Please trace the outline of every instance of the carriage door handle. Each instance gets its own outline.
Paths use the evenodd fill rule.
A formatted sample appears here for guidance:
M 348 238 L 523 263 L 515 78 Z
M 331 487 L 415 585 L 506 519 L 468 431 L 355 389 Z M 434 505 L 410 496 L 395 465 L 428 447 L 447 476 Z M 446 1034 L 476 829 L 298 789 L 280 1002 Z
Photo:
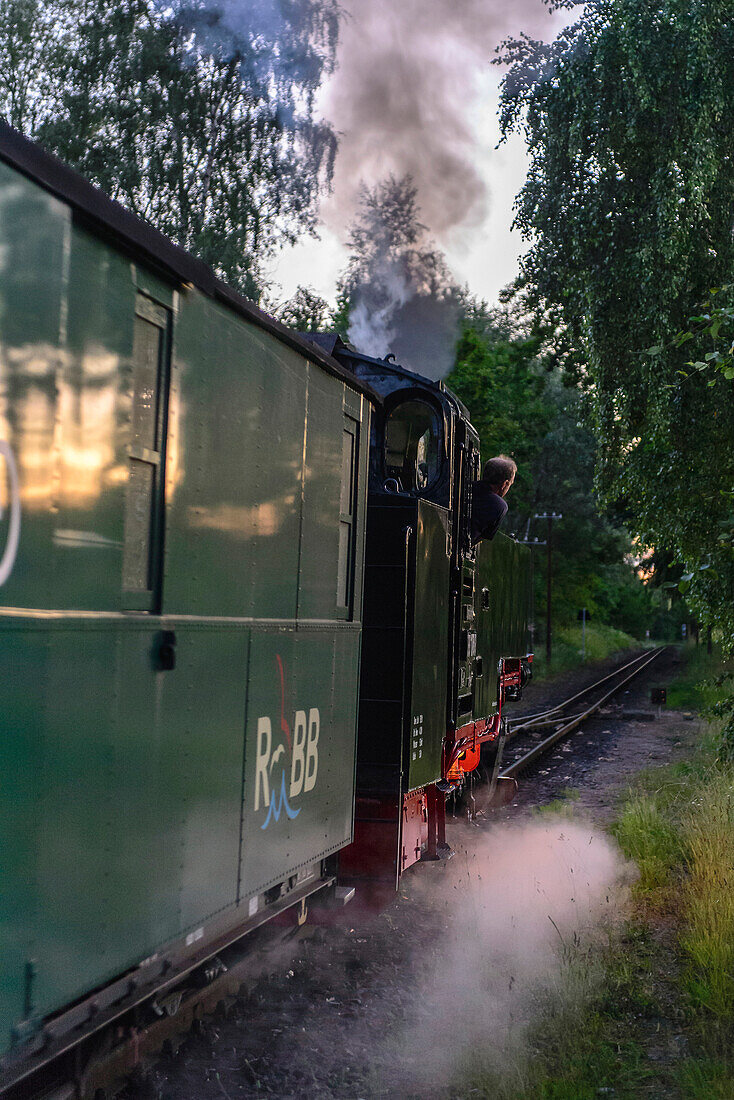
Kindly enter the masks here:
M 156 657 L 156 669 L 159 671 L 168 671 L 175 668 L 176 660 L 176 636 L 174 631 L 162 631 L 159 635 L 158 645 Z

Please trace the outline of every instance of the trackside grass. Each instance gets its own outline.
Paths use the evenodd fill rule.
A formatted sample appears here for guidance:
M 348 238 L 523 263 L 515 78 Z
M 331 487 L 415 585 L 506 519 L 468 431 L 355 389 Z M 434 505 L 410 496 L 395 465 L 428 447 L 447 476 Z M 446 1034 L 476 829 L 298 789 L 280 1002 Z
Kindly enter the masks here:
M 548 668 L 545 657 L 545 625 L 541 622 L 536 630 L 535 641 L 534 676 L 538 679 L 543 679 L 552 674 L 574 668 L 582 664 L 600 661 L 619 651 L 634 647 L 638 647 L 642 644 L 630 635 L 607 625 L 596 623 L 586 623 L 585 661 L 582 655 L 582 624 L 573 624 L 555 628 L 553 632 L 552 645 L 552 665 Z
M 667 810 L 653 797 L 641 792 L 631 794 L 622 811 L 613 831 L 625 854 L 637 864 L 640 876 L 637 890 L 650 893 L 664 888 L 672 884 L 675 869 L 682 855 L 681 834 L 671 820 Z
M 717 729 L 709 725 L 686 761 L 642 773 L 624 799 L 611 830 L 623 852 L 639 869 L 625 922 L 594 945 L 563 945 L 559 958 L 558 989 L 552 992 L 528 1034 L 528 1050 L 492 1080 L 476 1076 L 464 1080 L 454 1097 L 496 1097 L 500 1100 L 596 1100 L 601 1097 L 629 1100 L 645 1097 L 685 1100 L 734 1100 L 734 767 L 717 762 Z M 677 707 L 701 708 L 715 702 L 716 689 L 699 683 L 702 675 L 722 672 L 723 664 L 695 651 L 678 683 L 670 687 L 669 696 Z M 563 808 L 564 816 L 574 815 L 571 797 Z
M 687 981 L 691 1002 L 698 1010 L 721 1021 L 734 1019 L 734 772 L 727 768 L 713 772 L 704 785 L 695 791 L 691 809 L 682 815 L 681 828 L 687 874 L 682 884 L 681 898 L 684 920 L 680 943 L 690 962 L 690 972 Z

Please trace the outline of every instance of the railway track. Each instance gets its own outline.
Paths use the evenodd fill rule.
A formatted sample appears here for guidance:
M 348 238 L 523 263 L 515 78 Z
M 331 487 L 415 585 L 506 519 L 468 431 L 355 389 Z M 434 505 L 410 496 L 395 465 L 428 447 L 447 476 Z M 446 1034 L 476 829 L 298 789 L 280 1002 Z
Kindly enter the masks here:
M 668 647 L 663 646 L 644 653 L 560 703 L 544 710 L 509 723 L 506 744 L 515 749 L 509 762 L 500 761 L 495 767 L 498 781 L 514 780 L 521 773 L 549 751 L 555 744 L 580 728 L 582 724 L 600 710 L 610 699 L 655 662 Z M 538 740 L 538 736 L 549 729 L 549 733 Z M 517 737 L 520 744 L 513 745 Z

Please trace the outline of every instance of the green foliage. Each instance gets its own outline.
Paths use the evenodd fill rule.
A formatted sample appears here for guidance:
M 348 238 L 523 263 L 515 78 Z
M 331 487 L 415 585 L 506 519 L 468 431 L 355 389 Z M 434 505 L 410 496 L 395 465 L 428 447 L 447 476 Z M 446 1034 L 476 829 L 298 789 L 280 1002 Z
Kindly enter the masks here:
M 681 936 L 681 944 L 690 961 L 689 991 L 696 1009 L 734 1022 L 734 774 L 728 769 L 714 771 L 705 785 L 697 794 L 693 806 L 684 813 L 681 824 L 688 873 L 680 893 L 687 924 Z
M 681 855 L 681 845 L 678 833 L 671 823 L 669 816 L 654 800 L 644 795 L 629 799 L 612 830 L 626 856 L 634 860 L 640 871 L 639 888 L 646 891 L 669 884 L 673 869 Z
M 291 299 L 276 308 L 274 312 L 276 317 L 285 324 L 299 332 L 319 333 L 331 329 L 331 312 L 328 302 L 310 288 L 299 286 Z
M 526 133 L 532 165 L 518 201 L 517 224 L 530 243 L 520 279 L 528 305 L 555 323 L 568 356 L 589 389 L 599 448 L 598 479 L 606 498 L 626 500 L 630 527 L 647 544 L 668 547 L 685 567 L 687 598 L 700 619 L 720 625 L 726 641 L 734 644 L 734 550 L 730 539 L 734 476 L 734 402 L 724 341 L 715 387 L 708 386 L 713 372 L 685 367 L 718 350 L 729 320 L 701 308 L 712 286 L 728 286 L 734 267 L 734 237 L 731 231 L 734 185 L 730 124 L 734 103 L 734 10 L 723 0 L 692 4 L 671 0 L 652 6 L 645 0 L 591 0 L 575 23 L 548 46 L 525 39 L 506 46 L 504 59 L 512 64 L 504 82 L 502 120 L 504 134 L 519 127 Z M 695 340 L 710 343 L 703 355 L 691 354 L 691 341 L 673 339 L 693 314 L 702 327 Z
M 299 332 L 322 332 L 335 333 L 348 343 L 350 304 L 348 294 L 343 290 L 338 294 L 336 305 L 332 306 L 312 287 L 299 285 L 291 298 L 282 303 L 272 299 L 265 301 L 264 308 L 270 312 L 285 324 Z
M 553 599 L 556 622 L 575 622 L 578 610 L 585 607 L 592 617 L 631 633 L 643 634 L 651 624 L 650 595 L 625 559 L 633 547 L 619 517 L 601 514 L 595 492 L 593 474 L 597 448 L 594 438 L 584 422 L 584 399 L 577 389 L 563 386 L 556 372 L 548 379 L 544 399 L 555 412 L 554 426 L 545 437 L 533 474 L 535 488 L 532 510 L 524 521 L 526 534 L 548 539 L 547 523 L 531 519 L 534 514 L 552 511 L 562 513 L 563 519 L 552 525 L 553 553 Z M 536 553 L 537 609 L 542 614 L 546 567 L 546 555 L 542 547 Z
M 689 318 L 690 329 L 678 332 L 670 345 L 676 349 L 686 345 L 686 352 L 700 358 L 688 360 L 684 368 L 678 371 L 680 378 L 676 386 L 682 389 L 688 380 L 705 371 L 706 386 L 713 389 L 721 380 L 725 383 L 734 380 L 734 286 L 728 285 L 710 290 L 710 297 L 703 305 L 704 313 Z M 719 517 L 716 539 L 720 552 L 734 554 L 734 489 L 728 493 L 721 491 L 725 503 L 728 496 L 729 507 L 724 507 L 725 515 Z M 680 592 L 687 592 L 693 581 L 712 569 L 712 561 L 705 560 L 694 565 L 689 573 L 684 573 L 679 584 Z M 647 350 L 649 354 L 657 357 L 669 350 L 660 345 Z M 723 392 L 724 401 L 732 402 L 730 387 Z
M 464 403 L 471 412 L 472 422 L 480 437 L 482 454 L 485 459 L 500 453 L 510 454 L 519 466 L 510 501 L 514 512 L 526 513 L 532 508 L 533 492 L 532 467 L 540 452 L 545 437 L 553 421 L 553 410 L 545 397 L 545 377 L 537 359 L 541 344 L 538 337 L 517 340 L 497 338 L 480 331 L 472 324 L 465 323 L 457 345 L 455 366 L 445 383 Z
M 601 661 L 618 652 L 633 647 L 637 644 L 634 637 L 615 628 L 598 622 L 589 622 L 586 626 L 585 649 L 585 659 L 583 655 L 583 647 L 582 624 L 577 622 L 555 626 L 553 630 L 552 647 L 552 664 L 550 670 L 546 665 L 544 640 L 546 635 L 542 620 L 535 633 L 534 676 L 541 680 L 551 673 L 556 674 L 564 670 L 579 666 L 585 660 L 589 662 Z
M 730 1100 L 734 1093 L 734 1072 L 722 1060 L 704 1057 L 686 1059 L 676 1076 L 676 1082 L 681 1089 L 684 1100 Z
M 195 2 L 166 5 L 155 0 L 8 0 L 0 17 L 0 115 L 64 159 L 105 191 L 211 265 L 220 276 L 255 297 L 263 285 L 262 263 L 281 244 L 314 229 L 318 196 L 330 183 L 336 149 L 334 131 L 314 118 L 313 97 L 325 73 L 333 66 L 338 22 L 336 0 L 302 0 L 296 5 L 262 4 L 238 25 L 226 18 L 227 9 Z
M 336 332 L 346 343 L 348 340 L 350 320 L 350 303 L 348 291 L 342 286 L 338 291 L 336 305 L 332 313 L 330 320 L 330 330 Z
M 73 46 L 73 30 L 76 20 L 74 0 L 8 0 L 0 6 L 0 113 L 10 125 L 30 135 L 35 135 L 41 122 L 60 108 L 61 80 L 66 61 Z
M 709 290 L 710 300 L 703 303 L 703 309 L 709 311 L 687 319 L 691 329 L 678 332 L 670 344 L 669 348 L 679 348 L 690 341 L 694 341 L 690 348 L 685 348 L 688 354 L 698 354 L 702 358 L 687 361 L 685 370 L 679 370 L 681 382 L 704 370 L 707 374 L 707 385 L 712 388 L 722 378 L 728 381 L 734 379 L 734 345 L 732 341 L 734 326 L 734 307 L 731 303 L 732 285 L 727 285 Z M 663 344 L 647 348 L 647 354 L 658 357 L 667 350 Z
M 479 432 L 483 457 L 506 452 L 518 461 L 518 475 L 507 500 L 511 510 L 505 525 L 522 538 L 547 539 L 547 524 L 534 518 L 536 513 L 551 511 L 563 513 L 563 520 L 553 525 L 553 589 L 554 617 L 557 624 L 575 623 L 578 610 L 584 607 L 597 620 L 642 638 L 659 614 L 659 597 L 643 583 L 625 557 L 633 547 L 619 517 L 601 516 L 594 492 L 594 465 L 597 447 L 593 434 L 584 424 L 585 400 L 577 388 L 564 385 L 557 369 L 549 370 L 544 331 L 524 331 L 521 321 L 507 311 L 489 311 L 481 303 L 469 302 L 458 345 L 455 368 L 445 381 L 471 411 L 472 421 Z M 542 545 L 535 550 L 536 612 L 541 617 L 545 598 L 546 554 Z
M 714 651 L 710 655 L 705 646 L 690 643 L 678 651 L 685 662 L 683 671 L 677 674 L 667 693 L 667 705 L 675 709 L 692 710 L 699 712 L 706 717 L 712 717 L 712 708 L 725 697 L 727 683 L 732 674 L 732 659 L 722 657 L 717 647 L 712 647 Z

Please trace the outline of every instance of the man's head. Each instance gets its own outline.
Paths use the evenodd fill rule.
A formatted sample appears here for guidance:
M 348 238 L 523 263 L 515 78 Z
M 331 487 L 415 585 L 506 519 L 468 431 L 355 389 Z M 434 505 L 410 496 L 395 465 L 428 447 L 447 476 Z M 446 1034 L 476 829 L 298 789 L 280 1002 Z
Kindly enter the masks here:
M 484 466 L 483 475 L 483 480 L 488 483 L 493 492 L 504 498 L 512 485 L 516 476 L 517 466 L 514 460 L 504 455 L 499 455 L 488 460 Z

